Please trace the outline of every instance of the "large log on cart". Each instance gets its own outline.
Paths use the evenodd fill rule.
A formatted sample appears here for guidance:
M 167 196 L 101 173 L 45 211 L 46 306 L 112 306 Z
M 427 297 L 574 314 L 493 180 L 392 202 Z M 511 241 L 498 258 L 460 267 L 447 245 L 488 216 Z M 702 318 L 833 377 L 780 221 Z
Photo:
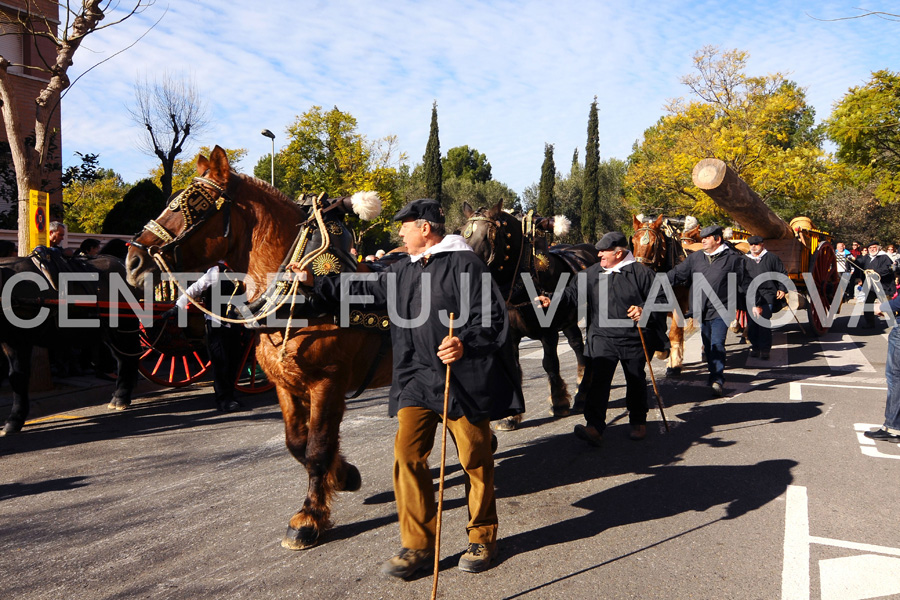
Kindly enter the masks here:
M 743 229 L 767 239 L 789 239 L 794 237 L 794 233 L 788 225 L 772 211 L 736 172 L 719 159 L 707 158 L 698 162 L 692 172 L 693 183 L 713 199 L 719 207 L 726 211 Z
M 836 257 L 829 234 L 814 229 L 810 220 L 804 217 L 797 217 L 787 224 L 772 211 L 738 174 L 721 160 L 709 158 L 700 161 L 693 167 L 692 182 L 734 219 L 748 235 L 759 235 L 765 239 L 766 249 L 780 257 L 789 276 L 796 286 L 798 293 L 788 300 L 790 310 L 806 307 L 808 314 L 808 321 L 813 332 L 819 335 L 827 333 L 830 323 L 825 314 L 831 307 L 839 282 Z M 805 273 L 812 274 L 813 287 L 808 284 Z

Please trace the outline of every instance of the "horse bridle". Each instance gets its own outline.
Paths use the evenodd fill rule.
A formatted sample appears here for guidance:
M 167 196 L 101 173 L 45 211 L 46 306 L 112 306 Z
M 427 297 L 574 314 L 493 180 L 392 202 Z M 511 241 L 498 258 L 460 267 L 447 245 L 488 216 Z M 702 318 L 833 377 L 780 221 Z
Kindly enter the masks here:
M 488 226 L 488 232 L 487 236 L 490 249 L 490 253 L 485 263 L 490 267 L 496 259 L 496 240 L 499 233 L 502 240 L 502 230 L 507 225 L 505 221 L 498 219 L 493 219 L 483 215 L 476 214 L 467 219 L 467 225 L 464 230 L 463 234 L 466 239 L 470 238 L 474 231 L 474 224 L 477 222 L 485 222 Z M 507 231 L 506 237 L 509 238 L 513 235 Z M 504 265 L 500 265 L 498 270 L 503 270 Z M 510 249 L 509 244 L 506 244 L 506 250 Z
M 642 234 L 640 242 L 643 247 L 649 246 L 653 250 L 650 254 L 651 258 L 641 257 L 635 256 L 635 261 L 648 266 L 658 265 L 659 269 L 663 266 L 666 250 L 666 241 L 664 236 L 658 231 L 652 228 L 650 224 L 646 224 L 635 231 L 634 238 L 640 233 Z M 654 239 L 651 246 L 650 237 L 651 233 Z
M 190 185 L 172 198 L 167 206 L 167 210 L 181 213 L 184 225 L 181 233 L 173 234 L 154 219 L 145 224 L 142 230 L 132 238 L 130 245 L 139 248 L 151 256 L 171 251 L 175 261 L 176 269 L 180 264 L 180 245 L 197 231 L 198 227 L 222 210 L 225 217 L 223 236 L 227 239 L 230 234 L 230 213 L 231 199 L 224 188 L 216 182 L 204 176 L 193 177 Z M 147 246 L 136 241 L 145 231 L 150 232 L 162 241 L 162 245 Z

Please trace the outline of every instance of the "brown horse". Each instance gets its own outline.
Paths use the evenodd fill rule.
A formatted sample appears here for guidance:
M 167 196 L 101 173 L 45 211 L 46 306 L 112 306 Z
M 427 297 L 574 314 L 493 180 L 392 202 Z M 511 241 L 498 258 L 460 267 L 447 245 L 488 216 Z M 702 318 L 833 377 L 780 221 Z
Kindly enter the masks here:
M 293 550 L 315 546 L 321 533 L 331 526 L 331 502 L 335 491 L 357 491 L 361 485 L 361 474 L 339 452 L 339 429 L 345 409 L 345 396 L 360 388 L 389 385 L 391 377 L 391 356 L 377 327 L 342 328 L 330 317 L 309 317 L 305 328 L 293 327 L 285 340 L 284 329 L 262 331 L 256 357 L 270 381 L 274 382 L 283 416 L 287 449 L 308 470 L 308 492 L 301 508 L 291 519 L 282 545 Z M 225 152 L 217 145 L 208 160 L 202 156 L 197 161 L 198 178 L 132 241 L 126 262 L 129 281 L 142 285 L 145 278 L 160 275 L 160 259 L 182 271 L 201 271 L 223 259 L 234 271 L 247 274 L 248 298 L 253 305 L 266 288 L 269 274 L 276 273 L 294 246 L 303 223 L 309 220 L 309 212 L 268 184 L 231 170 Z M 342 235 L 340 223 L 333 221 L 325 228 L 336 236 Z M 333 266 L 339 261 L 325 260 L 318 266 Z M 315 236 L 308 244 L 315 250 Z
M 527 215 L 522 221 L 502 209 L 502 201 L 491 207 L 474 210 L 468 203 L 464 203 L 463 210 L 467 220 L 463 234 L 467 244 L 485 261 L 501 292 L 507 300 L 510 327 L 517 358 L 519 343 L 524 336 L 541 342 L 543 351 L 542 366 L 547 376 L 550 390 L 551 416 L 560 417 L 569 415 L 571 397 L 565 381 L 561 376 L 557 348 L 561 330 L 577 357 L 579 390 L 574 401 L 575 410 L 579 410 L 583 405 L 582 379 L 586 363 L 583 355 L 584 341 L 578 324 L 577 311 L 557 315 L 549 326 L 540 323 L 530 290 L 524 282 L 532 283 L 534 291 L 540 294 L 553 293 L 564 274 L 573 275 L 598 261 L 597 252 L 593 246 L 585 244 L 574 246 L 562 245 L 547 247 L 546 229 L 553 229 L 553 219 Z M 522 418 L 521 414 L 501 420 L 494 427 L 501 430 L 515 429 Z
M 688 246 L 699 242 L 699 227 L 694 231 L 688 231 L 677 240 L 678 231 L 673 228 L 661 214 L 654 220 L 643 220 L 637 217 L 633 219 L 634 234 L 631 239 L 632 250 L 636 261 L 641 263 L 660 273 L 668 272 L 683 260 L 689 252 Z M 671 323 L 668 335 L 671 347 L 667 362 L 666 376 L 676 376 L 680 374 L 683 365 L 685 324 L 680 324 L 674 312 L 670 314 Z M 689 310 L 689 286 L 674 286 L 675 296 L 683 315 Z M 689 332 L 694 326 L 691 318 L 686 325 Z

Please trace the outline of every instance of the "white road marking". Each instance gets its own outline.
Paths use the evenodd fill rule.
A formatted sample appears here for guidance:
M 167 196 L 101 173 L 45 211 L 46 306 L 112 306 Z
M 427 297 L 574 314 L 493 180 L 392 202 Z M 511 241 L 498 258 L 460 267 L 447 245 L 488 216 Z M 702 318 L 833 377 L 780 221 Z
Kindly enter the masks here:
M 887 547 L 809 535 L 808 490 L 802 486 L 788 486 L 786 493 L 784 556 L 782 579 L 782 600 L 810 600 L 810 544 L 816 544 L 853 550 L 868 553 L 844 558 L 820 560 L 820 599 L 825 600 L 861 600 L 891 595 L 900 593 L 900 580 L 895 576 L 900 568 L 900 561 L 892 556 L 900 557 L 900 548 Z
M 790 389 L 790 400 L 802 400 L 802 393 L 801 386 L 807 386 L 824 387 L 848 389 L 854 389 L 877 390 L 886 391 L 887 387 L 862 386 L 835 384 L 816 383 L 805 381 L 794 381 L 789 383 Z
M 782 600 L 810 600 L 810 577 L 809 568 L 810 552 L 808 504 L 807 488 L 800 486 L 790 485 L 786 491 L 786 504 L 783 571 L 782 576 Z
M 880 425 L 863 423 L 856 423 L 854 426 L 862 454 L 869 457 L 895 459 L 900 460 L 900 454 L 891 454 L 882 452 L 877 446 L 876 441 L 864 436 L 864 432 L 880 428 Z

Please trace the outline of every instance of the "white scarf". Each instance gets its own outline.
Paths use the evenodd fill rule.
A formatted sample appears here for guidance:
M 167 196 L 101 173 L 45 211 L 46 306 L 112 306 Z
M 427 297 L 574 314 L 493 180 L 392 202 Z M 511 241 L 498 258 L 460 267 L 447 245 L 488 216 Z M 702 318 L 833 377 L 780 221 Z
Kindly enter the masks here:
M 429 256 L 440 253 L 447 252 L 472 251 L 472 248 L 466 244 L 463 237 L 459 235 L 452 234 L 446 236 L 438 243 L 430 247 L 420 254 L 410 255 L 411 262 L 418 262 L 424 256 Z
M 622 268 L 628 265 L 636 262 L 633 255 L 629 250 L 626 255 L 619 264 L 618 263 L 613 267 L 604 270 L 603 273 L 620 273 Z

